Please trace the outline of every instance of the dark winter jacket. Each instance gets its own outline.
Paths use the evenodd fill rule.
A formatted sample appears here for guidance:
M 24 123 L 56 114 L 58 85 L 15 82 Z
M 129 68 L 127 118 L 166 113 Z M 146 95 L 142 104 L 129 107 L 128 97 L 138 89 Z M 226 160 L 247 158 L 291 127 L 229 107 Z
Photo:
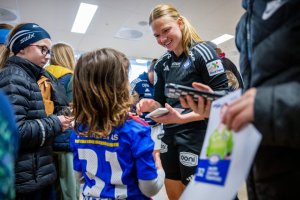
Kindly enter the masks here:
M 247 13 L 242 17 L 237 28 L 237 45 L 241 53 L 241 71 L 247 88 L 256 87 L 257 91 L 254 107 L 254 124 L 258 130 L 262 133 L 263 138 L 252 168 L 248 183 L 248 191 L 250 199 L 299 199 L 300 195 L 299 187 L 300 183 L 300 131 L 299 127 L 300 111 L 300 14 L 300 0 L 277 1 L 257 0 L 245 0 L 244 3 L 247 9 Z
M 72 75 L 73 77 L 73 72 L 69 69 L 68 68 L 57 65 L 50 65 L 45 68 L 50 74 L 51 74 L 57 78 L 60 83 L 64 86 L 64 95 L 66 95 L 69 103 L 72 101 L 72 91 L 68 86 L 71 81 Z M 70 135 L 72 130 L 70 127 L 69 129 L 56 136 L 54 139 L 53 146 L 53 150 L 59 152 L 69 152 L 71 151 L 70 146 Z
M 28 61 L 17 56 L 14 56 L 8 59 L 4 67 L 0 71 L 0 87 L 8 96 L 13 106 L 19 131 L 20 147 L 15 167 L 16 177 L 16 192 L 19 193 L 33 192 L 53 183 L 56 177 L 56 172 L 52 156 L 52 144 L 54 136 L 61 132 L 61 124 L 57 116 L 67 104 L 66 98 L 61 93 L 61 88 L 56 79 L 42 68 Z M 53 99 L 55 106 L 54 114 L 47 117 L 45 110 L 41 93 L 39 88 L 37 82 L 41 75 L 47 76 L 51 81 L 53 85 Z

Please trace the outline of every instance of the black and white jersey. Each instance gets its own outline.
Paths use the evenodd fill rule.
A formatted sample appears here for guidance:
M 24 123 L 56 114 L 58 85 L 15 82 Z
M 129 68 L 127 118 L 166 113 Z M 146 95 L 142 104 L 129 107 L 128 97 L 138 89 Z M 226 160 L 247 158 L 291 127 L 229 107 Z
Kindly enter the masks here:
M 202 43 L 197 43 L 191 47 L 188 56 L 183 53 L 178 57 L 172 52 L 168 52 L 163 55 L 157 62 L 155 66 L 155 85 L 154 96 L 155 100 L 159 102 L 163 107 L 165 103 L 167 103 L 176 108 L 182 108 L 180 104 L 179 99 L 175 99 L 169 98 L 164 95 L 164 90 L 165 84 L 169 83 L 173 83 L 191 87 L 193 82 L 197 82 L 205 84 L 211 87 L 215 91 L 228 90 L 228 81 L 225 72 L 224 68 L 221 61 L 215 51 L 209 46 L 204 42 Z M 175 124 L 173 125 L 169 125 L 166 127 L 176 127 L 184 124 Z M 187 113 L 192 111 L 191 110 L 187 109 L 183 112 Z M 193 122 L 189 123 L 186 124 L 195 123 Z

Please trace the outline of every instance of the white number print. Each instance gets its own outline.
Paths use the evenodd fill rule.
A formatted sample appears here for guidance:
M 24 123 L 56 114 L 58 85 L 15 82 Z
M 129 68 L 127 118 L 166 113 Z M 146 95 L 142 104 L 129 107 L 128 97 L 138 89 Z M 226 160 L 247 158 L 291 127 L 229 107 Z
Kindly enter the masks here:
M 111 179 L 110 183 L 115 185 L 115 198 L 119 199 L 123 199 L 127 198 L 127 186 L 122 183 L 122 176 L 123 172 L 118 160 L 116 152 L 112 152 L 106 151 L 105 155 L 106 159 L 106 161 L 110 163 L 112 173 L 111 175 Z
M 89 178 L 90 179 L 95 181 L 95 185 L 91 187 L 86 186 L 84 189 L 83 193 L 85 196 L 100 197 L 100 195 L 105 185 L 104 181 L 100 179 L 100 178 L 96 176 L 98 169 L 98 158 L 96 152 L 91 149 L 78 149 L 78 153 L 80 161 L 81 160 L 86 160 L 87 162 L 86 170 L 87 170 L 86 174 Z M 117 154 L 116 152 L 112 152 L 106 151 L 105 154 L 105 159 L 110 165 L 112 174 L 111 175 L 110 183 L 114 185 L 115 185 L 115 192 L 114 197 L 118 199 L 122 199 L 127 198 L 127 186 L 122 183 L 122 176 L 123 172 L 121 167 L 117 158 Z

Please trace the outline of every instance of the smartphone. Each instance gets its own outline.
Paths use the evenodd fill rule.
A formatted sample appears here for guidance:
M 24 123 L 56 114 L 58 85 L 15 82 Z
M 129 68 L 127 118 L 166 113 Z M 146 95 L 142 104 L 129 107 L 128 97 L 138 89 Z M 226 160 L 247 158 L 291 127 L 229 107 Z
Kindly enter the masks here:
M 144 117 L 148 118 L 153 117 L 157 117 L 167 114 L 169 111 L 165 108 L 157 108 L 157 109 L 151 112 Z
M 194 101 L 198 101 L 198 96 L 201 96 L 209 100 L 215 100 L 225 95 L 226 95 L 226 91 L 220 91 L 210 92 L 202 90 L 197 89 L 190 87 L 185 86 L 172 83 L 169 83 L 165 85 L 165 96 L 169 97 L 170 98 L 178 98 L 181 96 L 189 95 L 193 96 L 194 100 Z

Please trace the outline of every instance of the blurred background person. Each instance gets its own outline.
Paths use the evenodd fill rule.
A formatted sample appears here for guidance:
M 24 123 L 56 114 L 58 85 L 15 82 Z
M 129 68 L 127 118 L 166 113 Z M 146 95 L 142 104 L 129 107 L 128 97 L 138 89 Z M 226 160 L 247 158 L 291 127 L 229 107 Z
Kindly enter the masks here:
M 12 25 L 4 23 L 0 23 L 0 57 L 2 53 L 6 47 L 7 41 L 7 40 L 9 33 L 13 27 Z
M 70 140 L 71 128 L 68 129 L 54 138 L 53 148 L 55 152 L 55 157 L 57 162 L 58 176 L 57 184 L 56 188 L 57 194 L 57 199 L 66 200 L 74 200 L 79 199 L 80 189 L 79 182 L 76 180 L 73 168 L 73 155 L 70 148 Z M 51 50 L 50 65 L 46 67 L 46 70 L 52 74 L 63 85 L 65 90 L 65 94 L 68 98 L 68 103 L 70 104 L 72 100 L 72 92 L 68 85 L 71 82 L 76 61 L 75 60 L 74 52 L 72 47 L 65 43 L 57 43 L 52 46 Z
M 148 72 L 144 72 L 137 77 L 137 78 L 132 81 L 130 85 L 131 89 L 131 94 L 133 95 L 137 95 L 137 99 L 136 104 L 140 99 L 144 98 L 148 98 L 153 99 L 154 97 L 154 85 L 153 87 L 154 81 L 154 67 L 156 63 L 157 59 L 153 59 L 149 67 Z
M 148 72 L 144 72 L 131 82 L 131 93 L 134 97 L 136 101 L 134 105 L 132 107 L 132 112 L 137 112 L 135 111 L 136 107 L 136 103 L 143 98 L 147 98 L 152 99 L 154 98 L 154 67 L 156 63 L 157 59 L 153 59 L 149 67 Z M 140 117 L 142 117 L 151 127 L 151 136 L 155 143 L 155 145 L 154 149 L 159 152 L 161 145 L 161 138 L 163 134 L 163 128 L 161 124 L 156 122 L 150 118 L 148 118 L 144 117 L 148 114 L 148 112 L 144 112 Z

